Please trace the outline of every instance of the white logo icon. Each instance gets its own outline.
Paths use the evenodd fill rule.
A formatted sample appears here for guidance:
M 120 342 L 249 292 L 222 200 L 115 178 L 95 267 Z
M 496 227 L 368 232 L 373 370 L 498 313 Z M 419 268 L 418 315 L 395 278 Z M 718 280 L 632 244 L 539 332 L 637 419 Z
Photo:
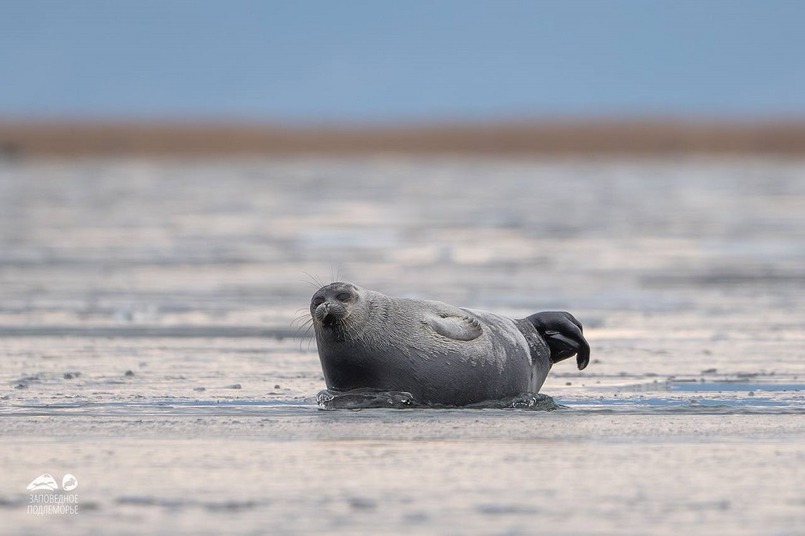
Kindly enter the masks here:
M 32 481 L 27 487 L 27 491 L 56 491 L 59 489 L 58 484 L 54 477 L 48 473 L 44 473 Z M 71 491 L 77 488 L 78 484 L 77 478 L 73 475 L 68 473 L 63 476 L 62 483 L 62 489 L 65 491 Z
M 71 491 L 75 489 L 78 485 L 78 480 L 74 475 L 67 473 L 69 474 L 65 474 L 62 480 L 62 489 L 65 491 Z
M 78 479 L 71 473 L 64 474 L 61 481 L 62 491 L 59 491 L 59 485 L 52 475 L 48 473 L 44 473 L 32 481 L 26 488 L 30 493 L 30 501 L 27 506 L 28 513 L 36 516 L 55 515 L 74 515 L 79 513 L 80 508 L 78 493 L 70 493 L 78 487 Z M 44 491 L 50 493 L 34 493 L 38 491 Z
M 35 479 L 27 486 L 27 490 L 32 491 L 42 490 L 51 491 L 55 491 L 58 489 L 58 485 L 55 479 L 50 475 L 50 474 L 46 473 L 41 475 Z M 76 483 L 77 486 L 77 480 Z

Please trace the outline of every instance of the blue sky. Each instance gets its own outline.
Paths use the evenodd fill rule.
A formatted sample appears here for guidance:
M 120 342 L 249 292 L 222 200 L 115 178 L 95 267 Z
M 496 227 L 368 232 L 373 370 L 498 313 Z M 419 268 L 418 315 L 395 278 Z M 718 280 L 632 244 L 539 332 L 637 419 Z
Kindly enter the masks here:
M 678 0 L 452 1 L 321 1 L 95 0 L 0 0 L 0 117 L 225 118 L 310 123 L 629 115 L 732 117 L 805 116 L 805 1 Z

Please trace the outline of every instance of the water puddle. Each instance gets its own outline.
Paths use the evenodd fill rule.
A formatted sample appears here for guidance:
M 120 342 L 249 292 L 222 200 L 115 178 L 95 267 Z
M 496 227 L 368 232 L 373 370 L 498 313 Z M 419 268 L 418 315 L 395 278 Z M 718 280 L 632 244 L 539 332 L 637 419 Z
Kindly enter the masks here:
M 317 396 L 318 408 L 326 410 L 348 409 L 352 410 L 380 408 L 393 409 L 425 408 L 436 409 L 447 408 L 455 410 L 455 406 L 428 405 L 416 402 L 410 393 L 398 391 L 386 391 L 374 389 L 357 389 L 343 392 L 328 390 L 321 391 Z M 469 409 L 521 409 L 539 411 L 551 411 L 561 408 L 550 396 L 544 394 L 524 393 L 519 395 L 499 400 L 491 400 L 481 402 L 462 407 Z
M 563 398 L 562 403 L 575 410 L 596 413 L 628 413 L 731 414 L 805 414 L 805 384 L 797 381 L 764 379 L 760 381 L 728 378 L 717 380 L 693 379 L 673 379 L 665 382 L 639 383 L 596 389 L 598 396 L 594 397 L 579 395 Z
M 310 399 L 300 400 L 159 400 L 132 402 L 127 401 L 113 402 L 87 402 L 16 405 L 0 408 L 0 419 L 4 416 L 46 417 L 51 416 L 88 416 L 92 417 L 121 416 L 153 417 L 170 416 L 256 416 L 298 414 L 316 412 L 316 407 Z
M 388 409 L 403 410 L 480 409 L 541 411 L 563 410 L 572 412 L 642 414 L 688 413 L 693 414 L 805 414 L 805 383 L 788 380 L 771 381 L 703 380 L 681 380 L 648 383 L 640 382 L 587 388 L 579 392 L 553 393 L 556 399 L 546 394 L 525 393 L 505 399 L 485 401 L 460 408 L 420 404 L 408 392 L 361 389 L 344 392 L 325 390 L 312 397 L 287 399 L 274 397 L 265 399 L 243 398 L 198 399 L 190 398 L 166 398 L 154 399 L 56 402 L 48 403 L 42 400 L 30 403 L 0 405 L 0 417 L 81 416 L 87 417 L 118 416 L 148 417 L 181 416 L 211 417 L 216 416 L 304 416 L 318 411 Z
M 766 392 L 800 392 L 805 393 L 805 384 L 801 383 L 783 383 L 761 382 L 751 382 L 738 380 L 732 381 L 715 381 L 683 382 L 673 381 L 669 382 L 669 390 L 683 392 L 745 392 L 749 393 Z

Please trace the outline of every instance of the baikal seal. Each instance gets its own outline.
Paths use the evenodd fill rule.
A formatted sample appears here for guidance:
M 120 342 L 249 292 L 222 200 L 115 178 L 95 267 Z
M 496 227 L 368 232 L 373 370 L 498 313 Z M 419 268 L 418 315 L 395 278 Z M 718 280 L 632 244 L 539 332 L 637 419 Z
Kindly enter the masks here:
M 327 388 L 332 393 L 371 391 L 409 393 L 414 403 L 429 406 L 464 406 L 516 397 L 524 393 L 538 393 L 553 364 L 575 356 L 580 371 L 588 365 L 591 352 L 580 323 L 568 312 L 540 312 L 522 319 L 513 319 L 492 313 L 462 308 L 435 301 L 392 297 L 345 282 L 335 282 L 322 287 L 313 295 L 310 306 L 319 355 Z

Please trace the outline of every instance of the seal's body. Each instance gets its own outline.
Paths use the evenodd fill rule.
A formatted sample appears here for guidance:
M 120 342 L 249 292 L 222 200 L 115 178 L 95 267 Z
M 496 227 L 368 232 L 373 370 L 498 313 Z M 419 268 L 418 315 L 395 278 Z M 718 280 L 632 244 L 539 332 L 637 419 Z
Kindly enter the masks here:
M 582 334 L 582 327 L 569 313 L 555 312 L 538 313 L 522 320 L 515 320 L 491 313 L 460 308 L 434 301 L 397 299 L 347 283 L 337 282 L 323 287 L 312 297 L 311 310 L 319 354 L 328 389 L 342 391 L 364 388 L 410 392 L 416 401 L 424 404 L 458 406 L 539 391 L 553 363 L 577 354 L 579 368 L 583 369 L 589 361 L 589 347 Z

